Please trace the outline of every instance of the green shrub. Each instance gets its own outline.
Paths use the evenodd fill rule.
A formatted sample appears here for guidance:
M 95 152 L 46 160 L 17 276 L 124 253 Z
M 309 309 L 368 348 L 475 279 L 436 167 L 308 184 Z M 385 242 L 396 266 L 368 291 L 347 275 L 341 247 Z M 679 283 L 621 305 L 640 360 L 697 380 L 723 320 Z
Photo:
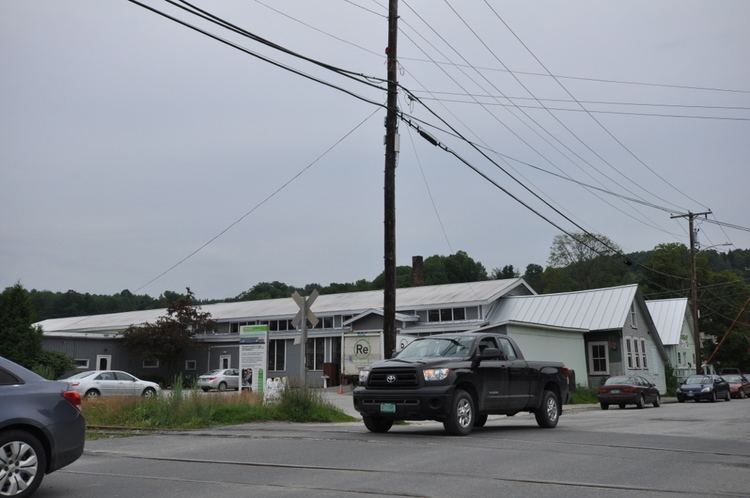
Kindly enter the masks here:
M 35 362 L 32 370 L 46 378 L 53 380 L 58 378 L 66 372 L 73 370 L 75 367 L 75 363 L 69 356 L 64 353 L 55 351 L 40 351 L 36 356 Z
M 676 378 L 674 370 L 672 366 L 669 362 L 665 362 L 665 371 L 666 391 L 668 396 L 675 396 L 678 385 L 678 379 Z
M 588 387 L 584 387 L 579 385 L 570 394 L 570 404 L 583 404 L 596 403 L 598 402 L 597 395 L 597 390 Z
M 53 368 L 47 365 L 37 364 L 33 367 L 32 371 L 37 374 L 46 379 L 51 380 L 57 379 L 56 378 L 55 372 Z

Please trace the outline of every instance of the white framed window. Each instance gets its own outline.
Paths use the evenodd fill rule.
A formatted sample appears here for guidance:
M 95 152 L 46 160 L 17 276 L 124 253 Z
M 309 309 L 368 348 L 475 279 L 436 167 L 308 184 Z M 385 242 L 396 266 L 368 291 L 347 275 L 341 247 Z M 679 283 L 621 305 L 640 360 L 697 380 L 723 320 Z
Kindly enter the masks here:
M 634 369 L 633 350 L 632 337 L 625 337 L 626 356 L 627 360 L 627 365 L 628 369 Z
M 637 328 L 637 317 L 636 312 L 635 303 L 632 303 L 630 309 L 630 324 L 631 328 Z
M 599 374 L 609 374 L 608 345 L 608 341 L 594 341 L 588 343 L 589 363 L 589 373 L 594 375 Z
M 639 350 L 639 342 L 638 338 L 633 338 L 634 353 L 635 365 L 635 369 L 641 369 L 641 358 Z
M 197 366 L 197 361 L 195 360 L 186 360 L 185 363 L 185 370 L 189 371 L 193 371 L 196 370 Z
M 286 350 L 286 340 L 269 340 L 268 361 L 269 363 L 268 370 L 273 371 L 282 371 L 286 370 L 285 366 Z
M 641 344 L 641 362 L 643 370 L 648 368 L 647 361 L 646 346 L 646 342 L 645 338 L 641 338 L 640 340 Z
M 84 369 L 88 369 L 89 367 L 89 359 L 75 359 L 74 361 L 76 368 Z
M 316 338 L 308 338 L 305 349 L 306 367 L 308 370 L 319 371 L 323 370 L 324 357 L 325 351 L 325 338 L 320 337 Z
M 159 366 L 159 360 L 157 359 L 148 359 L 144 358 L 142 363 L 142 367 L 145 368 L 158 368 Z

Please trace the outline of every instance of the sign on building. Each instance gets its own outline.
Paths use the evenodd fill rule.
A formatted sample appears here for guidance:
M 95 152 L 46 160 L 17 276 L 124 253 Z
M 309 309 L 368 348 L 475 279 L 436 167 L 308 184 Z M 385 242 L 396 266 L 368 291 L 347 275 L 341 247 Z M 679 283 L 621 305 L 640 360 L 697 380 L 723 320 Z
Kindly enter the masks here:
M 262 397 L 265 384 L 267 363 L 268 345 L 268 325 L 247 325 L 240 327 L 239 363 L 241 390 L 248 389 Z
M 350 376 L 354 376 L 358 375 L 360 370 L 379 360 L 383 359 L 383 340 L 382 333 L 363 333 L 344 334 L 343 343 L 344 369 L 344 375 Z

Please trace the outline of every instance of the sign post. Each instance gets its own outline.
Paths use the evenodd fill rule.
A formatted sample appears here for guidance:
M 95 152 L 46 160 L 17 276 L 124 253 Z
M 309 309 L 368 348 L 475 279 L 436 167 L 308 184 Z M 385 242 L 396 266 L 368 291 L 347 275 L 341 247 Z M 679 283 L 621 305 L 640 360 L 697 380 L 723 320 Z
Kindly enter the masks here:
M 319 295 L 316 288 L 307 298 L 300 296 L 296 290 L 291 296 L 300 309 L 292 322 L 295 327 L 300 331 L 300 386 L 303 390 L 306 385 L 306 346 L 308 322 L 314 327 L 318 324 L 318 317 L 312 312 L 310 308 Z
M 240 327 L 239 337 L 240 336 L 239 354 L 240 386 L 239 393 L 246 389 L 258 394 L 263 399 L 267 364 L 268 340 L 268 325 L 247 325 Z

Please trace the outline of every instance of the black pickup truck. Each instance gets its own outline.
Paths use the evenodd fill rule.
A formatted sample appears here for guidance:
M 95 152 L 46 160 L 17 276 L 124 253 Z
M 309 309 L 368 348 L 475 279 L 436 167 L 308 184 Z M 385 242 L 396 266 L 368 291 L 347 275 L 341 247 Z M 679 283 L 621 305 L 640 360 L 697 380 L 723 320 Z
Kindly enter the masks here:
M 456 435 L 468 435 L 474 427 L 483 427 L 489 414 L 504 414 L 512 416 L 519 412 L 534 412 L 539 427 L 554 428 L 569 396 L 569 370 L 562 363 L 526 361 L 516 343 L 506 335 L 476 331 L 453 334 L 444 334 L 416 339 L 404 348 L 396 357 L 373 364 L 371 368 L 360 372 L 359 383 L 353 394 L 354 407 L 362 414 L 365 426 L 372 432 L 387 432 L 397 420 L 441 420 L 447 432 Z

